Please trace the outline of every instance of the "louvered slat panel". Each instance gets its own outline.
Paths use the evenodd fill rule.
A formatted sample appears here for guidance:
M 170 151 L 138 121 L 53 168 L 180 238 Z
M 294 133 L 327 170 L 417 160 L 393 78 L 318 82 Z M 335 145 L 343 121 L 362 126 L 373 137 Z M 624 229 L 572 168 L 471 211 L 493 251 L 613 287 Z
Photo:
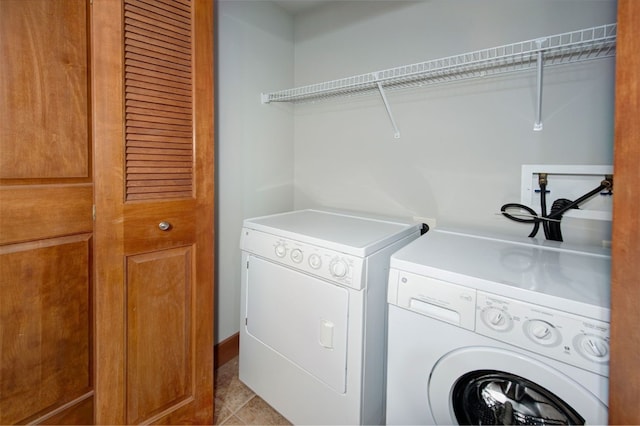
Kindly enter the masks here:
M 190 81 L 190 69 L 186 67 L 184 58 L 179 58 L 173 55 L 170 55 L 164 52 L 153 52 L 145 46 L 141 46 L 140 43 L 131 43 L 125 54 L 125 67 L 133 67 L 137 66 L 143 69 L 154 69 L 154 67 L 164 74 L 173 75 L 177 77 L 181 77 Z
M 126 108 L 130 109 L 135 110 L 135 108 L 140 108 L 146 111 L 153 111 L 153 113 L 157 115 L 160 112 L 166 114 L 172 114 L 174 115 L 179 114 L 185 117 L 189 117 L 188 113 L 185 113 L 183 107 L 174 107 L 166 105 L 161 108 L 156 104 L 144 101 L 129 99 L 126 103 Z
M 177 179 L 169 180 L 161 180 L 159 179 L 155 181 L 157 185 L 166 186 L 164 185 L 181 186 L 188 186 L 191 182 L 188 180 Z M 135 187 L 142 186 L 139 181 L 131 181 L 128 186 Z
M 170 49 L 165 47 L 160 43 L 152 44 L 152 39 L 148 41 L 139 41 L 130 36 L 128 42 L 129 46 L 137 48 L 139 52 L 143 52 L 155 58 L 161 58 L 173 62 L 180 63 L 189 59 L 190 54 L 186 54 L 181 50 L 185 50 L 175 45 L 169 45 Z M 145 39 L 149 39 L 149 37 L 139 37 Z
M 191 8 L 189 0 L 125 0 L 125 84 L 126 160 L 126 201 L 192 197 L 193 192 L 193 139 L 191 52 Z
M 128 157 L 132 166 L 134 161 L 167 161 L 168 158 L 173 162 L 185 162 L 189 164 L 191 163 L 191 157 L 189 156 L 168 155 L 164 154 L 160 155 L 146 154 L 135 154 L 133 153 L 128 155 Z
M 188 54 L 190 48 L 188 42 L 177 38 L 167 36 L 161 33 L 159 33 L 153 30 L 140 27 L 134 27 L 130 32 L 129 36 L 131 40 L 137 40 L 143 43 L 147 43 L 149 39 L 152 39 L 151 43 L 158 46 L 170 46 L 173 48 L 179 47 L 183 53 Z
M 190 128 L 190 122 L 183 119 L 173 119 L 165 117 L 160 117 L 143 115 L 139 114 L 127 114 L 127 120 L 134 120 L 144 122 L 158 123 L 178 126 L 184 128 L 188 131 Z
M 130 83 L 132 86 L 145 88 L 160 92 L 161 93 L 171 93 L 183 96 L 188 98 L 190 93 L 189 86 L 183 85 L 172 84 L 168 81 L 144 76 L 145 75 L 127 73 L 125 77 Z
M 171 147 L 164 145 L 159 147 L 147 146 L 140 146 L 140 143 L 135 145 L 129 146 L 126 149 L 126 154 L 130 154 L 133 155 L 138 154 L 161 155 L 165 155 L 185 157 L 190 157 L 192 153 L 187 147 Z
M 194 171 L 189 167 L 163 167 L 158 164 L 153 164 L 149 163 L 147 167 L 127 167 L 127 173 L 134 175 L 140 173 L 147 173 L 164 174 L 181 173 L 190 174 Z M 148 184 L 152 185 L 153 181 Z
M 159 40 L 171 41 L 177 45 L 181 46 L 185 48 L 189 48 L 188 38 L 183 36 L 177 36 L 173 33 L 172 37 L 167 36 L 161 32 L 157 32 L 157 28 L 156 26 L 139 21 L 137 21 L 135 27 L 131 28 L 131 34 L 146 34 L 150 37 L 155 36 Z M 124 23 L 133 23 L 129 20 Z
M 167 18 L 169 22 L 175 21 L 179 21 L 189 26 L 190 15 L 179 7 L 175 7 L 176 3 L 171 1 L 165 2 L 157 0 L 140 0 L 136 3 L 136 7 L 158 15 Z
M 175 72 L 169 76 L 165 73 L 157 72 L 151 68 L 151 64 L 148 63 L 144 65 L 148 68 L 140 68 L 133 65 L 126 65 L 126 71 L 125 78 L 133 78 L 134 74 L 139 79 L 147 79 L 154 81 L 153 79 L 162 80 L 165 84 L 176 87 L 187 87 L 190 83 L 188 79 L 178 76 Z M 156 81 L 154 82 L 158 83 L 160 82 Z
M 164 30 L 187 37 L 191 35 L 189 22 L 180 22 L 172 17 L 163 16 L 161 13 L 156 13 L 163 7 L 167 6 L 157 2 L 157 8 L 149 7 L 145 9 L 140 6 L 146 6 L 142 1 L 136 0 L 127 0 L 125 3 L 125 19 L 129 18 L 156 25 Z
M 147 134 L 151 132 L 155 135 L 162 135 L 164 134 L 170 137 L 173 136 L 181 136 L 185 138 L 190 137 L 188 129 L 183 129 L 178 126 L 171 126 L 163 124 L 157 123 L 151 123 L 137 122 L 138 127 L 131 127 L 128 131 L 132 133 L 143 134 Z M 151 126 L 154 128 L 150 129 L 146 126 Z
M 150 89 L 141 88 L 131 84 L 130 82 L 126 83 L 128 86 L 127 90 L 130 95 L 130 99 L 137 99 L 150 102 L 163 104 L 164 103 L 181 107 L 185 107 L 190 104 L 190 99 L 176 94 L 172 95 L 170 93 L 164 92 L 154 91 Z
M 145 108 L 141 108 L 134 106 L 127 106 L 127 110 L 131 115 L 136 114 L 148 114 L 148 110 L 153 110 L 154 115 L 157 117 L 165 117 L 170 119 L 174 119 L 187 120 L 190 118 L 179 112 L 175 113 L 171 111 L 155 109 L 155 107 Z M 152 103 L 148 105 L 153 105 Z
M 164 136 L 168 138 L 173 137 L 190 138 L 191 134 L 187 132 L 181 132 L 175 129 L 161 129 L 160 126 L 154 126 L 154 128 L 148 128 L 141 123 L 139 123 L 140 127 L 135 127 L 127 128 L 127 132 L 141 135 Z
M 147 194 L 151 192 L 156 193 L 166 193 L 180 191 L 190 191 L 190 185 L 184 186 L 171 186 L 171 187 L 162 185 L 164 186 L 146 187 L 139 187 L 133 186 L 128 188 L 129 194 Z M 171 183 L 174 185 L 174 182 Z
M 170 80 L 163 78 L 159 78 L 155 76 L 142 72 L 136 72 L 130 71 L 134 67 L 128 68 L 124 78 L 142 83 L 142 82 L 154 85 L 161 86 L 159 85 L 170 87 L 174 89 L 180 90 L 188 93 L 190 89 L 189 85 L 178 82 L 174 79 Z
M 170 199 L 185 198 L 187 191 L 181 192 L 173 192 L 161 193 L 157 192 L 140 194 L 129 194 L 127 198 L 129 202 L 130 201 L 153 200 Z
M 139 146 L 139 145 L 130 146 L 126 148 L 126 154 L 135 155 L 151 155 L 168 156 L 171 158 L 175 158 L 179 157 L 184 158 L 191 158 L 192 151 L 187 147 L 182 146 L 177 148 L 164 146 L 158 147 Z
M 141 173 L 135 175 L 140 179 L 136 180 L 132 180 L 127 183 L 128 186 L 143 186 L 145 180 L 161 180 L 167 176 L 163 174 L 157 174 L 149 173 L 147 174 Z M 177 174 L 173 174 L 170 176 L 174 178 L 170 180 L 190 179 L 190 174 Z
M 125 65 L 147 67 L 147 66 L 156 67 L 165 73 L 171 71 L 172 75 L 173 75 L 185 78 L 189 78 L 190 74 L 190 69 L 186 68 L 180 63 L 174 63 L 169 60 L 173 58 L 163 58 L 158 55 L 160 57 L 152 57 L 147 55 L 147 50 L 139 48 L 135 46 L 130 46 L 129 49 L 125 54 Z
M 152 140 L 146 140 L 139 138 L 135 140 L 131 140 L 128 146 L 131 147 L 152 148 L 169 149 L 190 149 L 190 147 L 186 147 L 183 145 L 189 145 L 191 141 L 187 140 L 183 143 L 179 143 L 181 142 L 177 139 L 171 140 L 156 141 Z

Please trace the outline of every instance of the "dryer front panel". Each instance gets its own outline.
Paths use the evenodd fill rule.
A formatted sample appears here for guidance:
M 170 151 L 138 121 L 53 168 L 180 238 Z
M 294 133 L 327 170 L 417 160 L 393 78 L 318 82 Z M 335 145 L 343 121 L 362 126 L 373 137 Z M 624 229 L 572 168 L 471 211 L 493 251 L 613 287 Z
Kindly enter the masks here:
M 348 311 L 349 295 L 348 290 L 311 276 L 257 257 L 248 256 L 249 267 L 247 273 L 246 327 L 247 333 L 330 387 L 337 392 L 342 393 L 346 391 Z

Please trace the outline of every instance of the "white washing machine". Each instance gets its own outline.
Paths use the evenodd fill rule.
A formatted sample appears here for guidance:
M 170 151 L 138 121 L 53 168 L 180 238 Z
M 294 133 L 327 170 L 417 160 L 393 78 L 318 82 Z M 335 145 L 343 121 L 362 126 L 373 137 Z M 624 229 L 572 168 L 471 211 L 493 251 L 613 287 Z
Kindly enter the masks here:
M 575 248 L 563 243 L 512 238 L 495 238 L 454 232 L 433 230 L 392 255 L 389 282 L 389 318 L 387 412 L 387 424 L 537 424 L 607 424 L 610 257 L 607 250 Z
M 241 277 L 241 317 L 239 371 L 239 379 L 294 424 L 380 424 L 384 422 L 385 381 L 386 295 L 390 255 L 420 235 L 420 225 L 344 213 L 315 210 L 302 210 L 245 220 L 241 238 L 242 262 Z

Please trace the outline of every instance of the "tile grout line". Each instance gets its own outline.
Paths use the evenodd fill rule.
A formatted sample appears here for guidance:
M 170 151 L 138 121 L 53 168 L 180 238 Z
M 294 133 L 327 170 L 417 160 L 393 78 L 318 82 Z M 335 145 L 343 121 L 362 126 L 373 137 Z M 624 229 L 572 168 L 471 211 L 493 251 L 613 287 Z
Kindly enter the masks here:
M 235 416 L 240 420 L 241 420 L 243 424 L 246 424 L 246 422 L 242 417 L 237 414 L 254 399 L 257 395 L 254 394 L 251 398 L 250 398 L 243 404 L 237 408 L 237 410 L 229 417 Z

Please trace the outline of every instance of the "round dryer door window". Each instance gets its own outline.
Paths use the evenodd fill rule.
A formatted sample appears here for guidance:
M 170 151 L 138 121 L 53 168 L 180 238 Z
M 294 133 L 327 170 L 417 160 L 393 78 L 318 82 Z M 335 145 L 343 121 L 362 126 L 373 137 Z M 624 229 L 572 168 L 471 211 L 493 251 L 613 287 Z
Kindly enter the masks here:
M 442 357 L 434 367 L 429 380 L 428 393 L 430 407 L 437 424 L 493 424 L 562 425 L 607 424 L 607 406 L 586 388 L 560 371 L 524 355 L 496 348 L 475 347 L 456 350 Z

